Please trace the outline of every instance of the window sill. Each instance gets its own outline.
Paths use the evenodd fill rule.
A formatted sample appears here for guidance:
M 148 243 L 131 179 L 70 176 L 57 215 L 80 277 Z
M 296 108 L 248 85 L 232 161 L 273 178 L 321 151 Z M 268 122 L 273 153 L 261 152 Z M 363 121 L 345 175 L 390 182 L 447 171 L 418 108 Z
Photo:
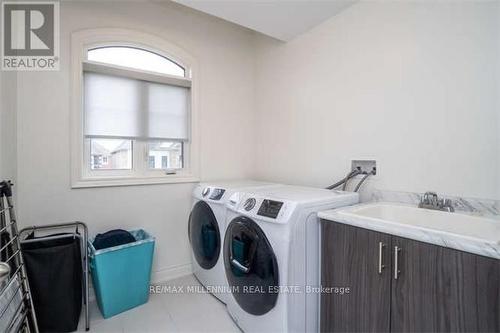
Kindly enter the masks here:
M 106 187 L 128 186 L 141 185 L 169 184 L 184 183 L 195 183 L 199 182 L 199 178 L 191 175 L 173 175 L 169 176 L 156 177 L 130 178 L 123 177 L 119 178 L 94 178 L 82 179 L 72 182 L 71 188 L 74 189 L 83 188 Z

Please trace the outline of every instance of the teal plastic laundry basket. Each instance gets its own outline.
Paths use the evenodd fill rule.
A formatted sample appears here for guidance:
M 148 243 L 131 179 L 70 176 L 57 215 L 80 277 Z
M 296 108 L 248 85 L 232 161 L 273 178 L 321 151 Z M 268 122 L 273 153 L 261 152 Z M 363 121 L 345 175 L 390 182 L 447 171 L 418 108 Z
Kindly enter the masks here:
M 149 297 L 149 289 L 154 248 L 155 239 L 142 229 L 128 231 L 133 235 L 136 240 L 135 242 L 99 250 L 96 250 L 92 244 L 93 239 L 88 242 L 90 261 L 90 268 L 98 306 L 104 318 L 108 318 L 147 302 Z

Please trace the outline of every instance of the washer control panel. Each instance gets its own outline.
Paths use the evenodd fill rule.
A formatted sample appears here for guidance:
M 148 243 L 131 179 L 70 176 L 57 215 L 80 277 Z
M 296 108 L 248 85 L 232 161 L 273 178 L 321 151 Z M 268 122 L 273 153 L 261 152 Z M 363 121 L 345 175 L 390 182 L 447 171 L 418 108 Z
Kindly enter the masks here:
M 257 215 L 263 216 L 271 218 L 276 219 L 283 205 L 283 202 L 266 199 L 264 199 L 261 204 L 259 209 L 257 213 Z
M 241 192 L 236 192 L 231 195 L 226 204 L 227 208 L 237 214 L 244 215 L 256 220 L 274 223 L 284 224 L 288 222 L 296 210 L 298 205 L 297 203 L 292 201 L 282 200 L 279 198 L 273 198 L 261 196 L 257 194 Z

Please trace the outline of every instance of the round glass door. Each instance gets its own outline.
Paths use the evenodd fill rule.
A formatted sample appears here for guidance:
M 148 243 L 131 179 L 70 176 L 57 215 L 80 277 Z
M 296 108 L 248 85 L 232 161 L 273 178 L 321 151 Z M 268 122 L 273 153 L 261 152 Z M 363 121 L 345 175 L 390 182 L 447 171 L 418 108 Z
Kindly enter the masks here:
M 225 235 L 224 250 L 224 259 L 226 275 L 234 297 L 242 309 L 251 314 L 256 315 L 262 315 L 270 311 L 276 304 L 278 296 L 279 284 L 279 277 L 278 264 L 273 250 L 266 236 L 260 227 L 254 221 L 249 218 L 241 216 L 233 219 L 229 225 Z
M 216 218 L 210 206 L 205 201 L 198 201 L 192 209 L 189 219 L 189 238 L 194 255 L 197 262 L 203 269 L 210 269 L 215 266 L 219 257 L 221 246 L 220 232 Z

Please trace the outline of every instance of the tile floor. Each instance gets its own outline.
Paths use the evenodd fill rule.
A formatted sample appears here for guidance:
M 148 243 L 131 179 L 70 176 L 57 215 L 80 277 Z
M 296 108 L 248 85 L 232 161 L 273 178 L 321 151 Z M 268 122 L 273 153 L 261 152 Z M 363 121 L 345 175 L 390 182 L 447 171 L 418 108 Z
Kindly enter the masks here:
M 242 333 L 226 312 L 225 305 L 209 294 L 193 293 L 168 293 L 164 294 L 151 294 L 149 303 L 107 319 L 102 317 L 95 302 L 90 302 L 90 332 L 108 333 L 115 332 L 219 332 L 227 332 Z M 194 276 L 189 275 L 163 284 L 170 286 L 201 286 Z M 82 316 L 79 332 L 84 332 L 84 320 Z

